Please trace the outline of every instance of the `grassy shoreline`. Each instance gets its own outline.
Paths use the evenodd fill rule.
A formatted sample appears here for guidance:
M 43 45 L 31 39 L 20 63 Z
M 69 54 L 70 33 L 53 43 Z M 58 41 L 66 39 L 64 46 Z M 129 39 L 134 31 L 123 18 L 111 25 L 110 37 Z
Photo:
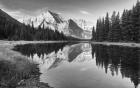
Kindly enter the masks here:
M 79 42 L 84 43 L 85 42 L 86 43 L 97 44 L 110 45 L 118 45 L 123 46 L 136 47 L 140 47 L 140 43 L 126 42 L 103 42 L 89 41 L 23 41 L 25 40 L 17 41 L 10 41 L 4 40 L 0 40 L 0 45 L 12 45 L 12 46 L 26 44 L 31 44 L 44 43 L 57 43 L 70 42 L 77 42 L 81 43 Z
M 19 45 L 26 44 L 30 44 L 43 43 L 57 43 L 68 42 L 66 41 L 8 41 L 0 40 L 0 45 Z
M 130 43 L 120 42 L 91 42 L 91 44 L 97 44 L 110 46 L 111 45 L 119 46 L 130 47 L 135 47 L 140 48 L 140 43 L 132 43 L 128 42 Z
M 88 41 L 21 41 L 23 40 L 19 41 L 10 41 L 0 40 L 0 49 L 2 47 L 3 49 L 3 47 L 7 48 L 12 51 L 12 48 L 17 45 L 32 44 L 36 44 L 41 43 L 39 44 L 48 43 L 60 43 L 69 42 L 73 42 L 76 43 L 74 42 L 80 43 L 84 43 L 97 44 L 110 46 L 111 45 L 119 46 L 130 47 L 135 47 L 140 48 L 140 43 L 126 42 L 102 42 Z M 15 52 L 14 50 L 13 52 Z

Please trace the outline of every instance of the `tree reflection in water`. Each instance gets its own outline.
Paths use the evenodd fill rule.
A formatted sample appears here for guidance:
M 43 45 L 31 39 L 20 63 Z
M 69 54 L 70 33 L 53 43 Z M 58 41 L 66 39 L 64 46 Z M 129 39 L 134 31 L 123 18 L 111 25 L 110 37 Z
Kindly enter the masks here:
M 127 77 L 125 78 L 130 78 L 130 80 L 134 83 L 135 87 L 136 88 L 137 88 L 140 82 L 140 49 L 136 48 L 125 47 L 113 46 L 96 45 L 92 45 L 92 51 L 94 52 L 93 55 L 95 52 L 96 58 L 96 62 L 97 66 L 104 68 L 106 73 L 108 73 L 108 68 L 111 72 L 113 77 L 115 74 L 118 75 L 118 71 L 120 70 L 122 77 L 122 78 Z

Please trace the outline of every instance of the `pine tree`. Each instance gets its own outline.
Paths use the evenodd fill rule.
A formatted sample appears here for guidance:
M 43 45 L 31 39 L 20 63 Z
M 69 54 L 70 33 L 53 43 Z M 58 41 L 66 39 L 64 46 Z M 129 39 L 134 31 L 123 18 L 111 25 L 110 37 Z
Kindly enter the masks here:
M 116 16 L 116 12 L 114 11 L 112 16 L 111 19 L 111 29 L 109 31 L 108 37 L 109 41 L 114 42 L 119 42 L 121 39 L 121 32 L 120 23 L 119 12 Z
M 99 20 L 98 18 L 96 25 L 96 41 L 99 41 L 99 34 L 100 28 L 99 30 L 100 26 L 99 28 L 100 25 L 99 24 Z
M 108 36 L 109 41 L 113 42 L 114 38 L 114 32 L 115 20 L 116 12 L 114 11 L 111 18 L 111 27 L 109 31 Z
M 92 40 L 95 41 L 96 39 L 96 35 L 95 28 L 93 26 L 92 33 Z
M 130 20 L 131 18 L 131 28 L 132 26 L 131 33 L 131 40 L 135 42 L 138 42 L 139 40 L 140 24 L 140 2 L 138 1 L 137 0 L 136 6 L 134 6 L 131 12 L 132 12 L 131 16 Z
M 104 26 L 105 30 L 104 33 L 105 31 L 104 36 L 105 34 L 104 38 L 105 36 L 105 41 L 109 40 L 108 39 L 108 35 L 110 27 L 110 25 L 109 14 L 107 12 L 105 19 L 105 28 Z
M 101 34 L 101 38 L 100 41 L 105 41 L 106 37 L 105 39 L 105 30 L 106 32 L 105 25 L 105 21 L 104 16 L 101 21 L 101 27 L 100 25 L 101 29 L 101 32 L 100 30 Z
M 132 29 L 130 20 L 131 12 L 132 11 L 124 10 L 123 14 L 122 15 L 121 22 L 122 36 L 122 41 L 129 42 L 133 41 L 131 39 L 131 31 Z

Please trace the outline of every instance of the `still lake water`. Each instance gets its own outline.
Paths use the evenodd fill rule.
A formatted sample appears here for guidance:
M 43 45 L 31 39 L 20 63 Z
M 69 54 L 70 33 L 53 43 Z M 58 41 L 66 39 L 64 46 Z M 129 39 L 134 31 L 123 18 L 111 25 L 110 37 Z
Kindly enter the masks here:
M 73 43 L 56 43 L 52 44 L 34 44 L 20 45 L 15 47 L 14 50 L 15 50 L 28 57 L 28 60 L 38 64 L 40 74 L 39 78 L 40 82 L 47 83 L 52 87 L 57 88 L 137 88 L 135 87 L 140 88 L 139 84 L 140 82 L 140 49 L 138 48 L 123 47 L 117 46 L 94 45 L 87 43 L 71 44 Z

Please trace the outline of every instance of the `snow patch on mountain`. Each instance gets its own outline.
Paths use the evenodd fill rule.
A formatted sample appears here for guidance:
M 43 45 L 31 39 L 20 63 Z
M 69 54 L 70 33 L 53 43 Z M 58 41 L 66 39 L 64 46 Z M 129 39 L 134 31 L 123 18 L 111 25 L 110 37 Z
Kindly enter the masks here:
M 89 21 L 87 21 L 83 19 L 73 19 L 78 25 L 80 27 L 84 30 L 88 31 L 92 31 L 93 27 L 93 23 Z

